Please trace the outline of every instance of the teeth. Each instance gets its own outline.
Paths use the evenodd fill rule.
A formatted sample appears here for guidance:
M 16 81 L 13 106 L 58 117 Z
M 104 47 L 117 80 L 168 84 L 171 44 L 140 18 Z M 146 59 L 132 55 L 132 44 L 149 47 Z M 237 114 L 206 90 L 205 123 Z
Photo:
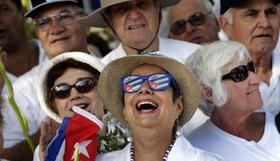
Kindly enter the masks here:
M 138 28 L 146 26 L 144 24 L 140 24 L 138 25 L 133 25 L 128 27 L 129 30 Z
M 152 102 L 144 101 L 139 103 L 138 103 L 137 107 L 141 107 L 139 106 L 144 105 L 150 104 L 149 105 L 155 106 L 157 105 Z
M 136 108 L 138 111 L 145 110 L 155 110 L 158 106 L 158 105 L 152 102 L 147 101 L 143 101 L 143 102 L 138 103 Z
M 74 105 L 76 106 L 82 109 L 83 109 L 87 108 L 89 104 L 77 104 L 79 105 Z

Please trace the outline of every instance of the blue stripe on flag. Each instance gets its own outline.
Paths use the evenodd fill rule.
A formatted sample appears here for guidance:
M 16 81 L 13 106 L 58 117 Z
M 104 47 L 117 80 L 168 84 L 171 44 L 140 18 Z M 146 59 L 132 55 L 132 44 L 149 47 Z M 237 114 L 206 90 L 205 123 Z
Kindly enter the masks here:
M 68 124 L 68 122 L 70 119 L 69 117 L 65 117 L 63 120 L 62 124 L 61 124 L 55 137 L 49 145 L 47 151 L 45 159 L 45 161 L 55 161 L 63 143 L 65 139 L 65 132 L 67 131 L 65 131 Z

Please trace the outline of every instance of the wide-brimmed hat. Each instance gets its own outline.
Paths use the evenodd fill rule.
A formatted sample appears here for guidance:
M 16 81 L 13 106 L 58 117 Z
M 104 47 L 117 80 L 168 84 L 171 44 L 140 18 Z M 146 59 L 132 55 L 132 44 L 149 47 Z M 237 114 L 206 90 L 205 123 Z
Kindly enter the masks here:
M 62 120 L 58 114 L 52 110 L 52 109 L 48 104 L 48 100 L 47 96 L 48 96 L 47 82 L 49 73 L 55 65 L 59 64 L 67 60 L 72 59 L 82 63 L 87 64 L 94 68 L 95 69 L 100 72 L 104 69 L 104 65 L 100 60 L 100 59 L 96 57 L 86 53 L 80 52 L 66 52 L 51 59 L 43 70 L 44 71 L 40 74 L 38 86 L 38 92 L 37 94 L 39 102 L 41 107 L 48 116 L 57 122 L 61 124 Z
M 34 13 L 35 15 L 37 11 L 39 11 L 45 7 L 56 4 L 63 3 L 67 3 L 65 2 L 72 3 L 78 5 L 79 5 L 79 2 L 76 0 L 30 0 L 30 9 L 29 11 L 25 13 L 25 17 L 34 17 Z
M 101 0 L 101 7 L 87 16 L 81 19 L 80 21 L 85 24 L 96 27 L 106 27 L 106 23 L 102 15 L 102 13 L 106 8 L 122 3 L 132 1 L 130 0 Z M 177 4 L 180 0 L 159 0 L 162 8 L 170 6 Z
M 237 8 L 247 3 L 249 1 L 247 0 L 214 0 L 214 4 L 213 9 L 214 13 L 217 17 L 217 15 L 222 15 L 230 8 Z M 274 0 L 272 1 L 276 4 L 280 3 L 280 0 Z M 218 12 L 220 13 L 217 13 Z
M 128 75 L 138 66 L 144 64 L 150 64 L 158 66 L 162 68 L 172 75 L 176 81 L 179 87 L 183 97 L 183 104 L 184 108 L 182 113 L 179 118 L 180 125 L 184 125 L 193 115 L 197 108 L 198 104 L 200 100 L 200 94 L 198 82 L 196 78 L 192 72 L 185 66 L 181 63 L 174 59 L 165 56 L 161 55 L 139 55 L 127 56 L 113 61 L 108 64 L 100 75 L 98 85 L 98 91 L 106 109 L 112 113 L 123 125 L 128 126 L 123 113 L 124 105 L 123 99 L 123 95 L 121 91 L 121 86 L 120 82 L 121 77 Z

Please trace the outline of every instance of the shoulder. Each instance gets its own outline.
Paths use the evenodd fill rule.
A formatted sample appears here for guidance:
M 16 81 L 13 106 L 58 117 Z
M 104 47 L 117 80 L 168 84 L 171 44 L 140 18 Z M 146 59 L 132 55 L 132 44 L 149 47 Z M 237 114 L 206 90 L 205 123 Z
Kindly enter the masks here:
M 200 48 L 200 45 L 184 41 L 177 40 L 173 39 L 165 38 L 160 37 L 159 39 L 161 44 L 162 43 L 164 45 L 166 44 L 178 47 L 184 48 L 188 48 L 189 50 L 193 49 L 194 50 L 198 48 L 199 46 Z
M 176 141 L 174 145 L 170 154 L 170 159 L 178 161 L 185 161 L 185 156 L 188 156 L 188 160 L 191 161 L 220 161 L 222 160 L 221 157 L 215 154 L 208 152 L 202 150 L 192 146 L 188 141 L 187 139 L 186 139 L 182 136 L 180 136 Z
M 126 55 L 123 49 L 121 44 L 119 44 L 118 47 L 113 50 L 100 60 L 106 65 L 112 61 L 118 58 L 123 57 Z

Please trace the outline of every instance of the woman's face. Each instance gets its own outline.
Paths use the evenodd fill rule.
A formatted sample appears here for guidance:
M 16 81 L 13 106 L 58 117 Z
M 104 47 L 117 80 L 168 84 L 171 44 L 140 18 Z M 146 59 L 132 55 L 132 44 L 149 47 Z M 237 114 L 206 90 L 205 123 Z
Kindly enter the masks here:
M 150 88 L 146 80 L 142 85 L 139 90 L 133 93 L 124 93 L 124 103 L 125 107 L 123 112 L 128 123 L 133 132 L 134 129 L 153 128 L 165 129 L 168 131 L 172 131 L 176 118 L 178 118 L 181 113 L 183 109 L 182 101 L 181 97 L 177 98 L 174 103 L 172 96 L 173 96 L 173 91 L 172 87 L 168 86 L 166 90 L 160 91 L 156 91 Z M 145 64 L 137 67 L 132 71 L 131 75 L 150 75 L 156 73 L 166 73 L 166 71 L 159 67 L 154 65 L 149 65 Z
M 93 74 L 85 70 L 76 68 L 68 68 L 64 73 L 64 74 L 57 78 L 54 83 L 54 86 L 58 86 L 58 87 L 62 84 L 66 84 L 70 85 L 74 88 L 71 88 L 69 96 L 65 98 L 62 98 L 54 97 L 54 103 L 60 117 L 63 118 L 66 116 L 71 116 L 74 114 L 72 110 L 72 106 L 77 106 L 91 113 L 96 115 L 99 119 L 101 119 L 104 113 L 103 109 L 103 105 L 99 96 L 97 92 L 97 88 L 96 85 L 91 89 L 89 91 L 83 92 L 79 92 L 77 89 L 73 87 L 73 85 L 78 84 L 77 82 L 81 83 L 79 84 L 83 84 L 84 83 L 78 81 L 81 81 L 86 79 L 84 78 L 97 78 Z M 96 82 L 97 84 L 97 79 Z
M 228 93 L 227 101 L 226 102 L 224 106 L 230 110 L 234 110 L 236 114 L 237 113 L 239 112 L 242 113 L 248 113 L 253 112 L 258 109 L 262 107 L 262 101 L 259 89 L 260 81 L 260 80 L 253 71 L 249 71 L 248 76 L 245 80 L 240 81 L 236 82 L 230 79 L 224 80 L 223 79 L 223 83 Z M 224 67 L 222 71 L 223 75 L 228 74 L 233 69 L 241 65 L 247 65 L 249 61 L 245 60 L 240 62 L 237 58 L 234 58 L 231 63 L 225 66 Z

